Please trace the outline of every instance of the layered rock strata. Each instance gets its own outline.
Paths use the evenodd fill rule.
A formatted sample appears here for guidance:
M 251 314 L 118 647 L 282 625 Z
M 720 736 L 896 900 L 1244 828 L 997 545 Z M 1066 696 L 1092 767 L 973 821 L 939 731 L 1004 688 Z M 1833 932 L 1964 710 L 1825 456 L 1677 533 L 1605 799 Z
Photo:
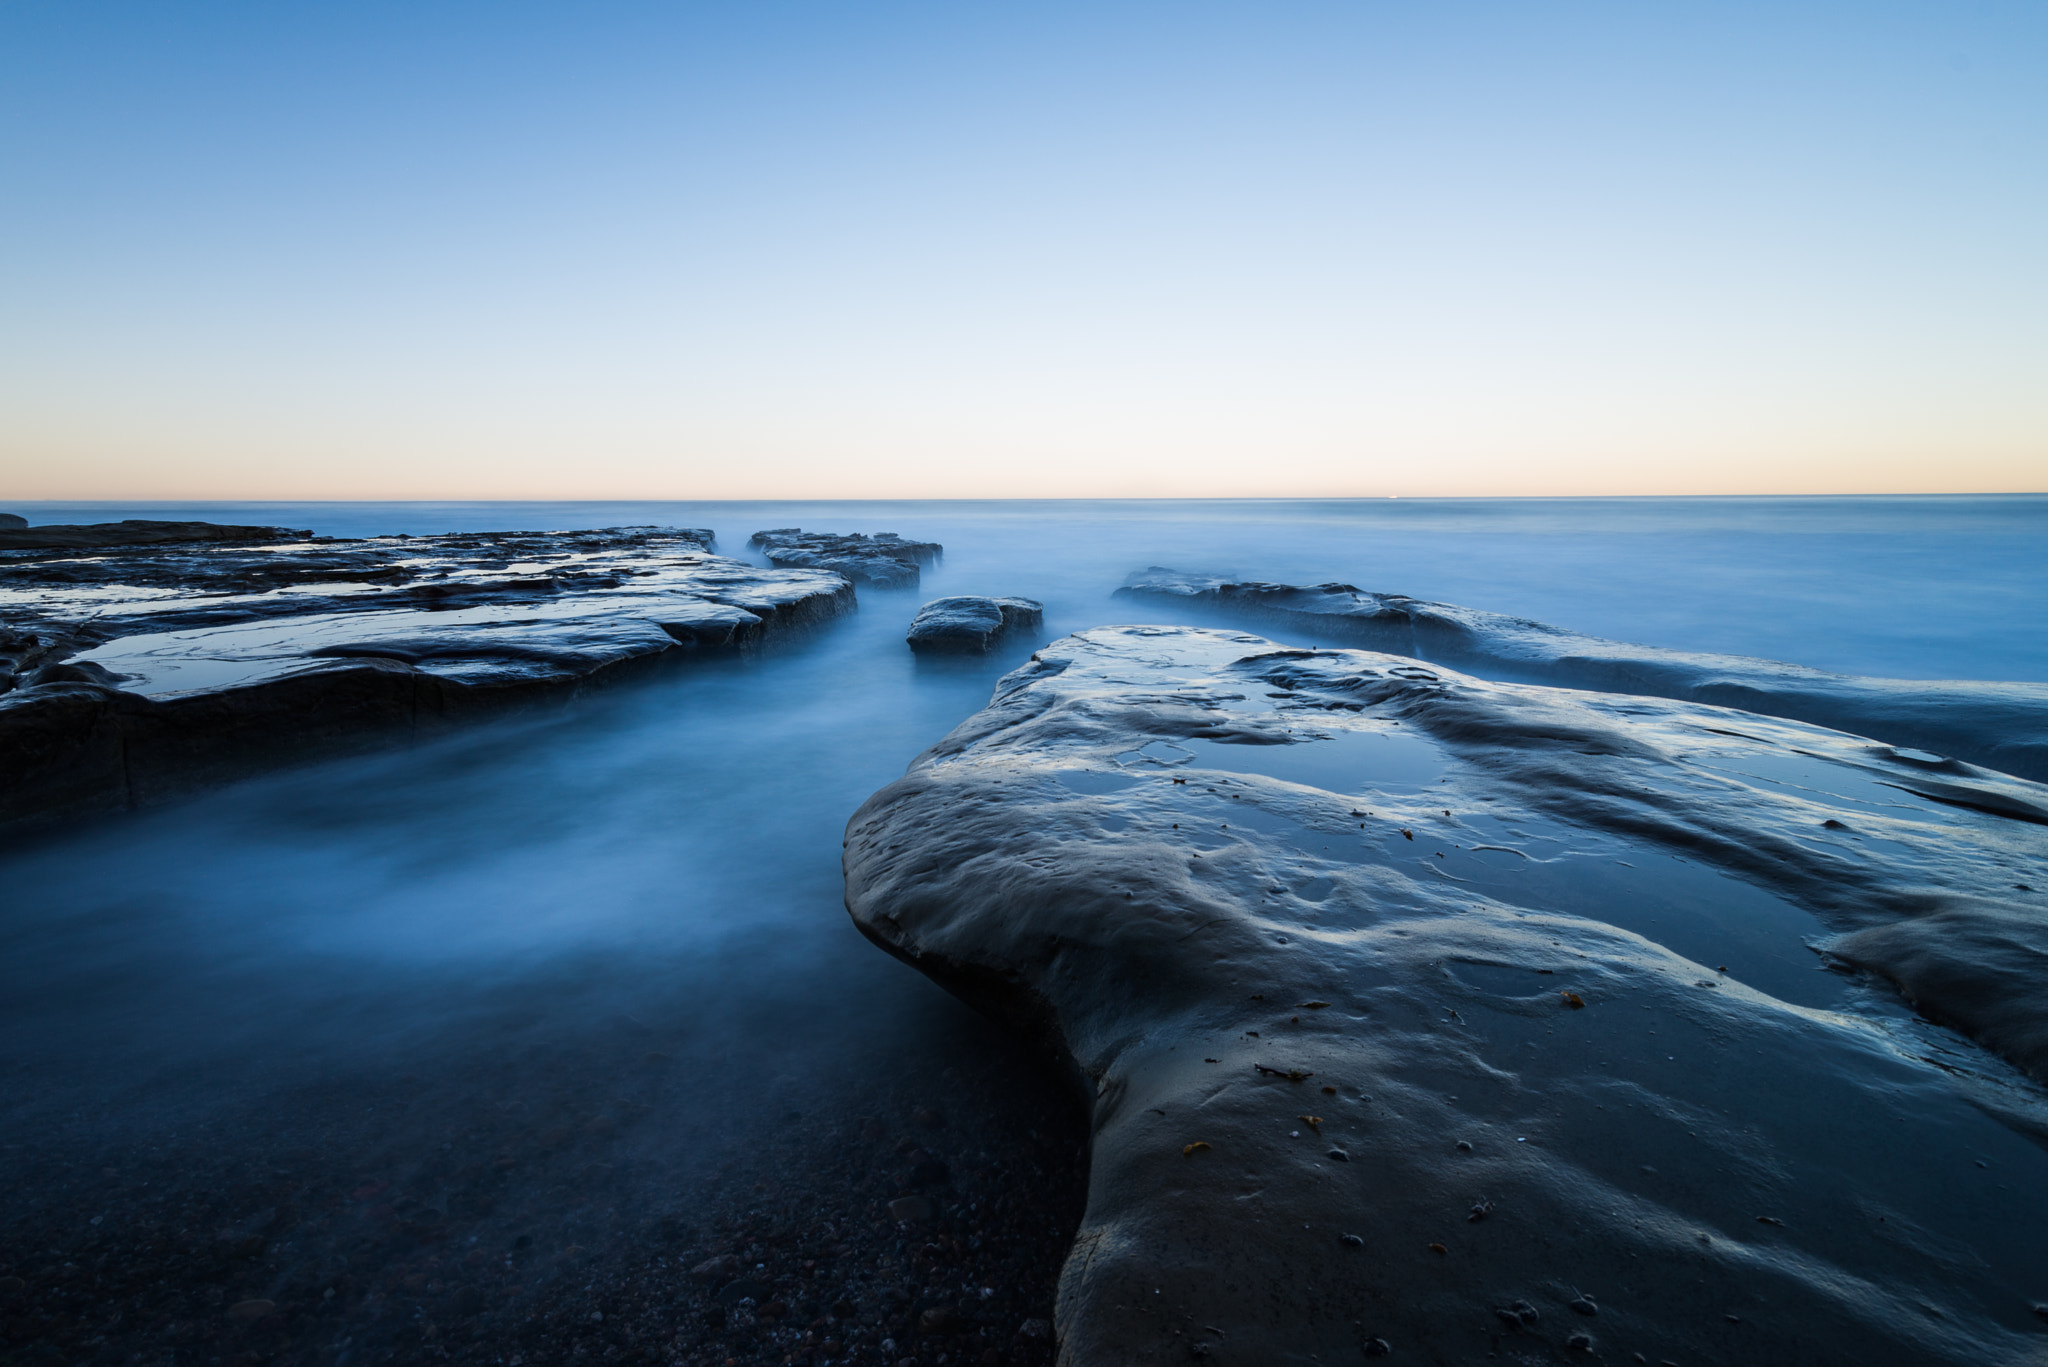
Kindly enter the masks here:
M 710 553 L 709 531 L 620 527 L 589 532 L 472 534 L 229 544 L 198 542 L 104 553 L 17 552 L 0 558 L 0 827 L 136 807 L 267 768 L 431 735 L 474 716 L 563 699 L 691 650 L 752 647 L 775 633 L 824 621 L 854 608 L 854 589 L 842 576 L 825 571 L 765 570 Z
M 777 567 L 822 569 L 839 573 L 856 582 L 884 588 L 915 587 L 921 580 L 921 567 L 934 564 L 943 551 L 941 544 L 907 540 L 894 533 L 880 533 L 876 535 L 819 533 L 790 528 L 756 532 L 748 542 Z
M 1229 580 L 1154 567 L 1133 575 L 1116 594 L 1217 620 L 1290 629 L 1309 641 L 1347 644 L 1435 661 L 1502 679 L 1705 702 L 1825 726 L 1928 750 L 2035 780 L 2048 780 L 2048 684 L 1861 678 L 1762 659 L 1662 649 L 1595 638 L 1530 620 L 1389 594 L 1368 593 L 1341 583 L 1302 586 Z
M 1036 630 L 1043 625 L 1043 605 L 1034 600 L 1014 597 L 951 596 L 926 602 L 912 621 L 905 640 L 915 652 L 937 654 L 984 654 L 1013 633 Z
M 1702 704 L 1481 681 L 1390 654 L 1282 649 L 1251 635 L 1177 627 L 1116 627 L 1057 641 L 1000 683 L 994 699 L 852 817 L 845 850 L 848 909 L 865 935 L 1066 1059 L 1093 1107 L 1089 1208 L 1063 1274 L 1057 1323 L 1066 1364 L 1427 1362 L 2037 1363 L 2048 1296 L 2048 1112 L 2040 1085 L 1956 1031 L 2048 1075 L 2048 790 L 1834 731 Z

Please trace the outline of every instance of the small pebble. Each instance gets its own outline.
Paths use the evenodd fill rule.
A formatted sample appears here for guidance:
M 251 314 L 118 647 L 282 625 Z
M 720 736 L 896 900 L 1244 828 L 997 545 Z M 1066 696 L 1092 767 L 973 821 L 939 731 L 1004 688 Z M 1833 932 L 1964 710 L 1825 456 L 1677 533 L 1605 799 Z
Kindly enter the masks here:
M 1340 1236 L 1340 1243 L 1345 1247 L 1361 1249 L 1365 1246 L 1365 1240 L 1359 1235 L 1346 1233 Z M 2046 1313 L 2043 1307 L 2036 1306 L 2036 1313 Z
M 1333 1148 L 1326 1154 L 1331 1160 L 1342 1162 L 1348 1162 L 1348 1154 L 1343 1148 Z

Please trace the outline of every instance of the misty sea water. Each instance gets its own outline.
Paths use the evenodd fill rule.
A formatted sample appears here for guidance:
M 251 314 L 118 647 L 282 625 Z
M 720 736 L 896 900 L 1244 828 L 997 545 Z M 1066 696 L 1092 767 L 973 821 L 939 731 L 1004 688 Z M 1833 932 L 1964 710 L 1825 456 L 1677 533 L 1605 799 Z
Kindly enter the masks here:
M 589 969 L 607 1001 L 640 993 L 701 1003 L 738 988 L 720 953 L 834 982 L 810 1001 L 866 1023 L 932 991 L 855 938 L 838 906 L 839 832 L 858 804 L 974 710 L 1034 643 L 1017 642 L 987 661 L 916 661 L 901 638 L 919 603 L 949 593 L 1023 594 L 1046 603 L 1045 638 L 1160 611 L 1110 597 L 1126 574 L 1152 564 L 1288 582 L 1336 581 L 1519 615 L 1623 641 L 1775 658 L 1844 672 L 1912 678 L 2048 679 L 2048 496 L 1996 498 L 1180 501 L 997 503 L 393 503 L 47 504 L 22 508 L 34 523 L 149 517 L 297 526 L 333 536 L 650 524 L 711 527 L 725 553 L 748 557 L 747 536 L 767 527 L 898 533 L 947 546 L 917 590 L 861 589 L 858 614 L 755 659 L 708 661 L 538 723 L 489 727 L 435 746 L 292 773 L 8 854 L 1 873 L 24 894 L 5 926 L 8 1040 L 71 1049 L 94 1037 L 174 1054 L 213 1047 L 222 1033 L 304 1030 L 303 1048 L 401 1035 L 505 984 Z M 374 996 L 374 1020 L 350 1014 Z M 184 1022 L 164 1032 L 158 1009 Z
M 1046 603 L 1045 639 L 1104 623 L 1158 618 L 1110 595 L 1127 573 L 1152 565 L 1292 582 L 1334 581 L 1520 615 L 1600 636 L 1893 677 L 2048 680 L 2048 497 L 1939 498 L 947 503 L 396 503 L 42 504 L 17 507 L 35 523 L 169 517 L 296 526 L 333 536 L 652 524 L 710 527 L 731 556 L 764 527 L 900 533 L 947 547 L 918 590 L 861 590 L 858 614 L 747 659 L 707 659 L 538 719 L 484 726 L 442 742 L 268 777 L 187 803 L 0 850 L 0 1057 L 7 1071 L 3 1141 L 119 1168 L 123 1153 L 207 1142 L 226 1124 L 254 1147 L 302 1107 L 401 1075 L 423 1079 L 432 1100 L 362 1116 L 336 1158 L 403 1177 L 485 1112 L 520 1106 L 523 1082 L 546 1070 L 603 1080 L 653 1049 L 704 1079 L 640 1127 L 640 1149 L 716 1158 L 763 1142 L 782 1116 L 859 1105 L 863 1081 L 883 1065 L 937 1068 L 986 1037 L 966 1010 L 858 937 L 841 908 L 840 833 L 859 803 L 980 706 L 1035 644 L 1019 641 L 988 660 L 918 661 L 901 638 L 920 602 L 949 593 L 1020 594 Z M 656 1211 L 694 1198 L 672 1164 L 622 1199 Z

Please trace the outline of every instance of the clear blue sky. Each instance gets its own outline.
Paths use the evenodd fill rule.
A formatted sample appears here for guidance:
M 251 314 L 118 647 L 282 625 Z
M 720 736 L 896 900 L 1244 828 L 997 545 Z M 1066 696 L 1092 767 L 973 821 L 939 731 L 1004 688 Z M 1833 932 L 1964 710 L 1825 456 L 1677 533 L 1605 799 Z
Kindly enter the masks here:
M 1765 492 L 2048 489 L 2048 3 L 2024 3 L 940 4 L 119 3 L 0 0 L 0 497 L 506 497 Z

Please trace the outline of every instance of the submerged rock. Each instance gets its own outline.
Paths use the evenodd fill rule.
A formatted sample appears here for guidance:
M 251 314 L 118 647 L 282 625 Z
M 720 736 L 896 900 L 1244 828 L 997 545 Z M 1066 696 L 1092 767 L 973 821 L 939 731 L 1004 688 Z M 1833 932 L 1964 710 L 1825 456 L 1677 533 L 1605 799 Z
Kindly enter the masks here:
M 80 525 L 54 524 L 30 527 L 25 519 L 12 515 L 0 515 L 0 551 L 134 547 L 192 543 L 241 543 L 307 540 L 311 532 L 266 526 L 241 526 L 189 521 L 124 520 L 116 523 Z
M 853 608 L 855 591 L 839 574 L 763 569 L 710 553 L 709 531 L 648 528 L 556 533 L 507 533 L 128 548 L 112 554 L 13 552 L 0 565 L 0 826 L 136 807 L 264 769 L 435 733 L 477 715 L 564 698 L 692 648 L 750 648 L 774 633 L 823 621 Z
M 1607 640 L 1524 619 L 1396 595 L 1369 593 L 1341 583 L 1301 586 L 1229 580 L 1154 567 L 1130 577 L 1117 596 L 1202 611 L 1224 621 L 1289 627 L 1323 640 L 1437 661 L 1497 678 L 1601 691 L 1686 699 L 1803 721 L 1918 748 L 2037 780 L 2048 780 L 2048 683 L 1895 680 L 1849 676 L 1763 659 L 1671 650 Z
M 2048 1110 L 2040 1087 L 1999 1058 L 1911 1012 L 1861 964 L 2038 1075 L 2048 1074 L 2048 914 L 2014 883 L 2042 887 L 2044 789 L 1960 764 L 1918 762 L 1879 742 L 1701 704 L 1484 682 L 1387 654 L 1280 649 L 1254 636 L 1187 628 L 1122 626 L 1062 639 L 1001 682 L 994 699 L 852 817 L 844 855 L 849 913 L 867 936 L 1065 1059 L 1093 1106 L 1089 1207 L 1059 1290 L 1062 1361 L 1081 1367 L 1205 1355 L 1219 1363 L 1338 1362 L 1399 1352 L 1423 1361 L 1480 1361 L 1509 1336 L 1523 1355 L 1592 1349 L 1578 1325 L 1596 1306 L 1607 1361 L 2020 1363 L 2039 1350 L 2031 1304 L 2048 1281 Z
M 940 544 L 905 540 L 895 533 L 863 534 L 806 533 L 796 528 L 757 531 L 748 544 L 762 551 L 773 565 L 780 567 L 825 569 L 839 573 L 853 581 L 888 588 L 917 586 L 921 577 L 921 567 L 935 562 L 944 549 Z
M 925 653 L 985 653 L 1010 632 L 1037 628 L 1043 624 L 1043 605 L 1033 600 L 1014 597 L 954 596 L 931 600 L 918 611 L 905 638 L 913 650 Z

